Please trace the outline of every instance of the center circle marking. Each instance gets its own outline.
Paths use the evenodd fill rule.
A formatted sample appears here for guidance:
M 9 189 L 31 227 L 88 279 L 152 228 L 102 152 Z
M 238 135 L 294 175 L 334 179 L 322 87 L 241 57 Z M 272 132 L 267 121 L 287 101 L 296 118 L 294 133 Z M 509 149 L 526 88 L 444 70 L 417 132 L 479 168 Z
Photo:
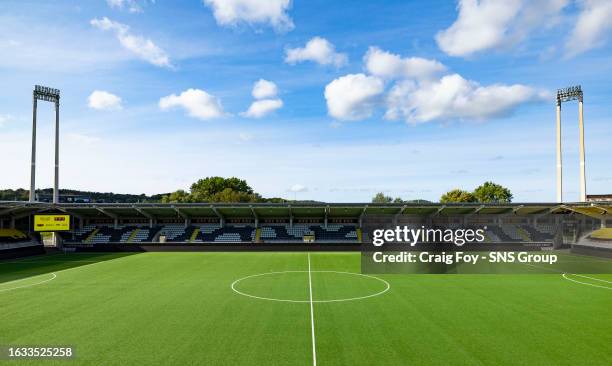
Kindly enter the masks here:
M 324 300 L 312 300 L 313 304 L 314 303 L 323 303 L 340 302 L 360 300 L 382 295 L 390 289 L 390 284 L 386 281 L 380 278 L 374 276 L 351 272 L 333 271 L 308 271 L 302 270 L 300 271 L 281 271 L 264 273 L 251 275 L 237 279 L 231 285 L 231 289 L 237 294 L 248 297 L 262 300 L 283 302 L 296 303 L 309 303 L 312 301 L 310 300 L 304 300 L 282 299 L 259 296 L 251 294 L 241 291 L 236 288 L 236 285 L 245 280 L 257 277 L 271 276 L 274 275 L 292 273 L 331 273 L 349 275 L 377 280 L 386 286 L 383 290 L 367 295 L 355 297 Z

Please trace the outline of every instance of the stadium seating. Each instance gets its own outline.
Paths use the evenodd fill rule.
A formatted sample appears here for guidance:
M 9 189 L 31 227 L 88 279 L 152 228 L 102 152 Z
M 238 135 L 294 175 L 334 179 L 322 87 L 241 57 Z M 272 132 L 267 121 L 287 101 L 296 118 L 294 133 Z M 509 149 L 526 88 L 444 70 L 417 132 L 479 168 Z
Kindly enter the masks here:
M 19 230 L 13 229 L 0 229 L 0 242 L 3 243 L 14 243 L 26 241 L 29 241 L 30 239 L 26 234 Z
M 521 225 L 521 228 L 526 231 L 529 235 L 531 241 L 550 241 L 554 238 L 552 226 L 550 230 L 547 228 L 543 230 L 539 227 L 535 227 L 530 225 Z
M 165 225 L 160 231 L 160 237 L 161 235 L 165 236 L 167 241 L 173 241 L 178 238 L 182 238 L 178 241 L 185 241 L 186 228 L 184 224 L 173 224 L 169 225 Z
M 64 242 L 75 243 L 97 244 L 116 243 L 140 243 L 158 241 L 159 236 L 164 235 L 166 242 L 197 243 L 248 243 L 255 242 L 256 234 L 256 229 L 253 225 L 243 224 L 232 224 L 221 227 L 217 224 L 199 224 L 186 227 L 181 224 L 170 224 L 166 225 L 150 227 L 146 225 L 140 226 L 128 226 L 120 225 L 115 228 L 111 225 L 87 225 L 73 233 L 61 233 Z M 326 229 L 322 224 L 296 224 L 292 227 L 288 224 L 273 224 L 260 227 L 260 241 L 265 242 L 303 242 L 304 234 L 314 234 L 316 242 L 357 242 L 358 238 L 356 225 L 329 224 Z
M 260 238 L 263 242 L 302 242 L 305 234 L 309 233 L 314 234 L 316 242 L 356 242 L 358 238 L 357 233 L 357 228 L 353 225 L 329 224 L 326 230 L 323 224 L 294 224 L 292 228 L 289 224 L 276 224 L 272 225 L 262 226 Z
M 207 225 L 202 227 L 197 238 L 198 241 L 207 242 L 230 243 L 252 242 L 254 240 L 255 228 L 254 226 L 246 225 L 231 225 L 220 228 L 216 225 Z
M 87 225 L 75 231 L 74 236 L 70 233 L 62 233 L 61 236 L 66 242 L 70 242 L 94 244 L 119 243 L 128 243 L 151 242 L 162 227 L 156 226 L 150 228 L 147 226 L 119 226 L 116 228 L 109 225 Z
M 502 225 L 487 225 L 487 229 L 485 231 L 485 236 L 488 242 L 551 242 L 554 236 L 551 232 L 554 230 L 548 228 L 543 230 L 530 225 L 500 224 Z
M 527 233 L 518 226 L 517 225 L 509 224 L 502 224 L 500 226 L 503 232 L 514 241 L 521 241 L 525 240 L 528 241 L 530 240 Z
M 73 233 L 61 233 L 62 238 L 67 242 L 95 244 L 116 243 L 142 243 L 158 241 L 159 236 L 164 235 L 166 242 L 187 243 L 251 243 L 256 241 L 256 229 L 254 225 L 242 224 L 231 224 L 221 227 L 217 224 L 198 224 L 185 227 L 183 224 L 169 224 L 150 227 L 146 225 L 138 226 L 119 226 L 115 228 L 110 225 L 87 225 Z M 328 224 L 326 229 L 323 224 L 307 224 L 297 223 L 292 226 L 288 224 L 265 224 L 259 227 L 259 241 L 265 243 L 276 243 L 303 242 L 304 234 L 313 234 L 317 243 L 350 242 L 358 242 L 357 226 L 353 224 Z M 503 224 L 499 225 L 487 225 L 485 232 L 485 242 L 519 242 L 523 241 L 544 242 L 552 241 L 556 227 L 552 225 L 548 226 L 542 225 L 535 226 L 529 225 Z M 466 227 L 454 225 L 455 229 L 466 228 L 477 229 L 483 227 L 479 225 L 470 225 Z M 447 229 L 452 225 L 443 225 L 435 228 Z
M 592 232 L 590 236 L 592 239 L 601 240 L 612 240 L 612 228 L 602 228 Z

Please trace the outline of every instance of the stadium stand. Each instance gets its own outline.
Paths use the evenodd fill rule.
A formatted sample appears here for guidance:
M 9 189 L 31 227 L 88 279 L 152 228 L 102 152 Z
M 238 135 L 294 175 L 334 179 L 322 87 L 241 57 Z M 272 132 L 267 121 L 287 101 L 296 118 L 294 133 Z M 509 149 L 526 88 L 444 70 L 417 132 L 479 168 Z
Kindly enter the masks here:
M 506 233 L 502 228 L 502 227 L 494 225 L 488 225 L 487 228 L 487 232 L 493 233 L 494 237 L 498 238 L 500 242 L 511 242 L 518 241 L 521 239 L 515 239 Z
M 27 241 L 30 241 L 30 239 L 26 234 L 19 230 L 15 229 L 0 229 L 0 243 L 15 243 Z
M 159 241 L 159 236 L 165 236 L 165 242 L 185 243 L 189 242 L 198 243 L 250 243 L 256 241 L 256 228 L 251 225 L 228 225 L 220 228 L 218 224 L 208 224 L 194 225 L 186 227 L 180 224 L 168 224 L 170 225 L 148 227 L 148 225 L 138 226 L 121 226 L 114 227 L 110 225 L 87 225 L 73 233 L 62 233 L 62 238 L 68 243 L 104 244 L 111 243 L 139 243 Z M 327 228 L 319 224 L 297 224 L 292 227 L 288 224 L 280 224 L 278 225 L 268 225 L 260 227 L 260 238 L 262 242 L 302 242 L 304 234 L 313 234 L 318 242 L 357 242 L 358 237 L 356 226 L 352 225 L 329 224 Z
M 59 210 L 72 216 L 72 231 L 58 233 L 65 243 L 94 245 L 105 244 L 130 244 L 153 243 L 185 244 L 244 243 L 328 243 L 351 244 L 370 240 L 370 231 L 390 223 L 416 228 L 485 229 L 485 241 L 494 243 L 519 242 L 553 242 L 557 245 L 574 242 L 601 226 L 612 226 L 612 220 L 598 216 L 609 208 L 569 204 L 558 206 L 554 204 L 467 205 L 442 205 L 431 203 L 406 205 L 318 204 L 289 205 L 285 204 L 193 204 L 166 205 L 162 204 L 89 204 L 63 203 Z M 37 238 L 31 227 L 32 215 L 41 210 L 55 209 L 44 203 L 22 203 L 6 202 L 0 204 L 6 214 L 0 217 L 0 228 L 5 228 L 2 236 L 7 237 L 7 228 L 15 228 L 23 233 L 31 231 L 30 237 Z M 593 239 L 604 234 L 593 233 Z
M 531 241 L 550 241 L 554 238 L 553 232 L 552 225 L 550 230 L 548 229 L 544 229 L 536 228 L 532 226 L 528 225 L 521 225 L 520 228 L 525 231 L 528 235 Z
M 314 234 L 316 242 L 357 242 L 357 228 L 353 225 L 329 224 L 326 229 L 322 224 L 296 224 L 291 227 L 289 224 L 280 224 L 278 225 L 268 225 L 262 227 L 260 237 L 263 242 L 302 242 L 305 234 Z
M 30 237 L 22 231 L 17 229 L 0 229 L 0 259 L 13 258 L 23 255 L 35 255 L 45 253 L 41 243 L 35 239 Z
M 258 241 L 264 243 L 294 243 L 303 242 L 304 235 L 314 235 L 316 243 L 344 242 L 349 243 L 358 241 L 358 227 L 353 224 L 328 224 L 326 229 L 324 224 L 309 224 L 297 223 L 292 226 L 288 224 L 264 224 L 259 227 L 259 237 L 257 237 L 257 229 L 254 225 L 244 224 L 232 224 L 222 227 L 218 224 L 200 224 L 187 226 L 180 224 L 157 225 L 152 227 L 148 225 L 134 226 L 119 226 L 115 228 L 111 225 L 87 225 L 73 233 L 61 233 L 64 240 L 71 243 L 101 244 L 112 243 L 136 243 L 159 242 L 162 235 L 166 243 L 252 243 Z M 485 242 L 549 242 L 553 240 L 556 228 L 552 225 L 540 225 L 536 226 L 508 224 L 494 225 L 488 224 L 485 233 Z M 479 225 L 472 225 L 462 226 L 455 223 L 436 227 L 441 229 L 452 228 L 471 228 L 475 230 L 483 227 Z M 414 228 L 420 228 L 415 224 Z
M 527 233 L 526 233 L 516 225 L 510 224 L 504 224 L 500 225 L 501 230 L 510 238 L 514 241 L 519 241 L 523 240 L 530 241 L 530 238 L 529 238 Z
M 601 240 L 612 240 L 612 228 L 601 228 L 599 229 L 594 231 L 590 234 L 590 238 L 592 239 Z

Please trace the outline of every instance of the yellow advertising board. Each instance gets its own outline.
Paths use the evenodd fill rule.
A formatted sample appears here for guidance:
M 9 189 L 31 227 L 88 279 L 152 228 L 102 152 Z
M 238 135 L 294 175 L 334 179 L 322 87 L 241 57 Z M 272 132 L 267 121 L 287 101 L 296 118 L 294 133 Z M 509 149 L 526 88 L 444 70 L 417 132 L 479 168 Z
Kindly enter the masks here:
M 49 231 L 70 231 L 70 215 L 34 215 L 34 231 L 42 231 L 40 232 Z

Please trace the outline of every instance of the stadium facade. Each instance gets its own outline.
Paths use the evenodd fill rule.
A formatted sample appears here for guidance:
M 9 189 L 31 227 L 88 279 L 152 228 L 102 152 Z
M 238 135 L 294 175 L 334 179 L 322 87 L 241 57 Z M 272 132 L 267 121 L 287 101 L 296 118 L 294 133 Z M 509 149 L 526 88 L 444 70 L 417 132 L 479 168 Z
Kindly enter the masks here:
M 364 242 L 369 242 L 371 228 L 390 224 L 416 227 L 485 228 L 486 241 L 493 243 L 548 243 L 553 248 L 568 247 L 585 252 L 586 247 L 599 248 L 605 252 L 612 244 L 612 203 L 601 202 L 553 204 L 549 203 L 495 204 L 441 204 L 437 203 L 387 204 L 332 203 L 328 204 L 220 204 L 198 203 L 170 204 L 147 203 L 133 204 L 109 204 L 22 202 L 0 202 L 0 240 L 5 253 L 22 251 L 26 248 L 41 247 L 45 238 L 33 228 L 35 215 L 69 214 L 70 230 L 59 232 L 55 245 L 65 250 L 198 250 L 243 248 L 251 250 L 293 247 L 301 249 L 354 249 Z

